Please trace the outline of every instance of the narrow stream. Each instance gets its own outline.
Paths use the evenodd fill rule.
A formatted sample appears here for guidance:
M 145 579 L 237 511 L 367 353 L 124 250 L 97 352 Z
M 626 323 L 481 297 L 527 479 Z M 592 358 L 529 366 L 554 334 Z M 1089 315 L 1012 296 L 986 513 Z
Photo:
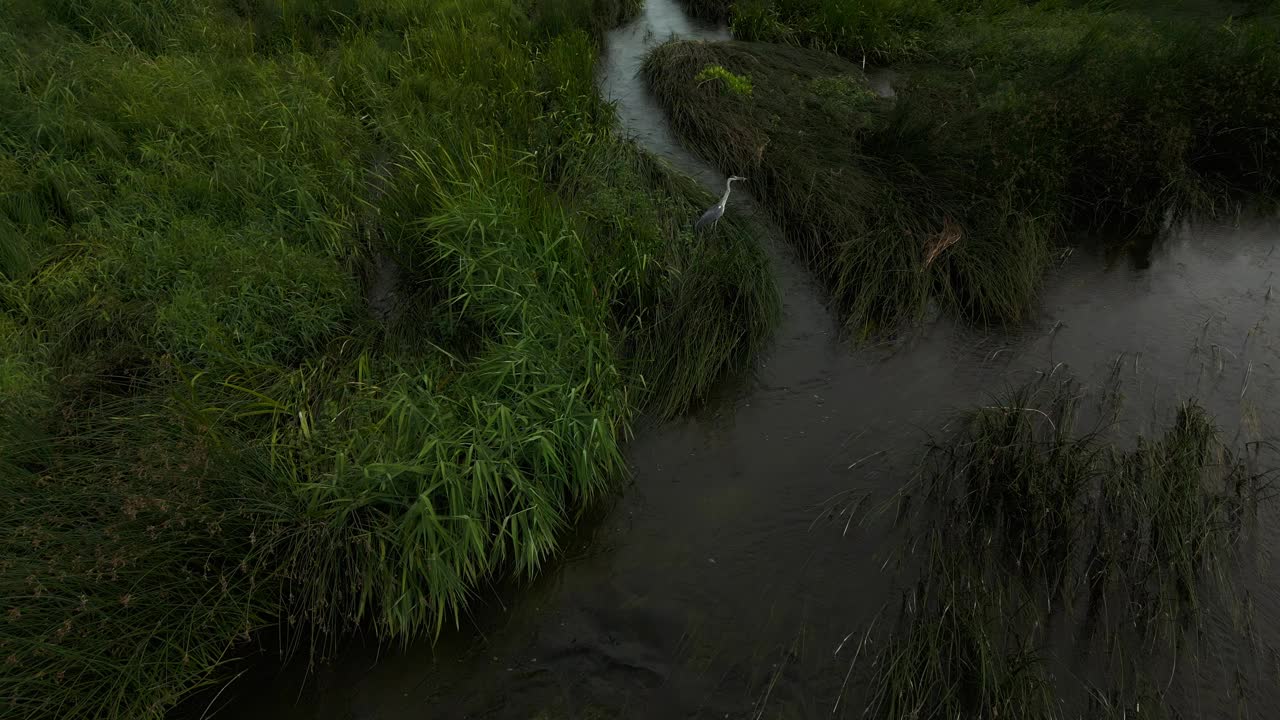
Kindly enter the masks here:
M 733 384 L 695 415 L 640 435 L 629 447 L 635 482 L 616 503 L 572 537 L 565 560 L 530 587 L 486 593 L 464 631 L 401 651 L 361 647 L 302 681 L 293 669 L 232 687 L 236 699 L 222 714 L 235 718 L 512 718 L 830 718 L 851 657 L 834 653 L 844 636 L 862 631 L 882 606 L 897 604 L 893 578 L 883 570 L 884 531 L 852 525 L 837 509 L 865 494 L 883 499 L 900 487 L 930 432 L 938 432 L 955 413 L 1061 362 L 1086 381 L 1097 380 L 1123 354 L 1135 429 L 1162 427 L 1176 401 L 1196 396 L 1230 433 L 1271 435 L 1280 429 L 1280 367 L 1273 307 L 1280 299 L 1279 221 L 1244 217 L 1239 222 L 1175 227 L 1150 250 L 1114 258 L 1083 244 L 1046 281 L 1039 319 L 1018 333 L 990 334 L 940 320 L 893 346 L 851 350 L 806 271 L 774 237 L 765 238 L 786 309 L 773 346 L 747 381 Z M 599 86 L 616 103 L 623 126 L 640 144 L 719 193 L 724 177 L 679 146 L 637 72 L 647 49 L 669 37 L 727 40 L 727 28 L 692 21 L 673 0 L 647 0 L 643 16 L 609 34 Z M 1191 673 L 1180 694 L 1188 712 L 1204 717 L 1232 716 L 1219 672 Z M 1280 589 L 1273 580 L 1255 587 L 1254 617 L 1265 640 L 1280 631 Z M 729 213 L 752 212 L 748 184 L 736 188 Z M 1275 687 L 1260 687 L 1255 710 L 1276 702 Z M 855 684 L 844 705 L 850 718 L 862 715 Z

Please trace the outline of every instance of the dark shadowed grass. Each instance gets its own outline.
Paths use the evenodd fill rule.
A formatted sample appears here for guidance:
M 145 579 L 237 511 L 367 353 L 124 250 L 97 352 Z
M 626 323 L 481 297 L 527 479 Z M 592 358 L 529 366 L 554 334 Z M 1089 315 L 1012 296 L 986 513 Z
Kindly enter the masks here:
M 161 403 L 114 402 L 110 419 L 77 426 L 74 438 L 16 445 L 8 437 L 0 464 L 0 545 L 6 630 L 0 640 L 2 707 L 12 717 L 159 717 L 184 694 L 216 679 L 214 671 L 230 659 L 229 641 L 243 641 L 269 621 L 279 604 L 279 587 L 260 552 L 272 543 L 272 527 L 280 515 L 280 480 L 212 433 L 194 434 L 186 424 L 199 421 Z
M 632 371 L 644 380 L 642 401 L 647 412 L 662 420 L 683 411 L 706 394 L 720 377 L 743 370 L 768 339 L 779 312 L 779 302 L 766 258 L 746 226 L 731 219 L 721 223 L 713 233 L 693 235 L 692 220 L 715 200 L 694 182 L 629 144 L 615 144 L 611 156 L 599 152 L 588 163 L 608 157 L 608 167 L 582 172 L 581 176 L 613 179 L 604 189 L 584 189 L 576 214 L 585 220 L 591 236 L 613 239 L 628 255 L 634 278 L 653 278 L 641 283 L 614 273 L 595 282 L 602 293 L 612 286 L 614 316 L 627 318 Z M 659 217 L 656 226 L 633 222 L 636 217 Z
M 684 0 L 682 3 L 690 14 L 701 18 L 722 21 L 728 20 L 734 7 L 734 0 Z
M 740 228 L 726 226 L 709 242 L 691 235 L 690 221 L 709 196 L 614 135 L 614 116 L 592 85 L 599 31 L 638 6 L 627 2 L 263 2 L 90 0 L 86 2 L 14 3 L 0 10 L 0 507 L 3 703 L 23 717 L 157 718 L 189 691 L 214 681 L 257 629 L 280 621 L 283 648 L 322 655 L 355 627 L 371 628 L 381 640 L 407 642 L 456 623 L 478 589 L 496 577 L 537 573 L 577 514 L 626 476 L 621 446 L 641 412 L 664 418 L 689 407 L 763 345 L 778 304 L 763 254 Z M 365 303 L 376 262 L 395 265 L 390 320 L 376 318 Z
M 1066 227 L 1105 228 L 1110 235 L 1154 231 L 1174 217 L 1223 214 L 1247 199 L 1275 198 L 1278 143 L 1271 129 L 1280 118 L 1280 27 L 1270 15 L 1209 26 L 1189 14 L 1155 15 L 1093 7 L 1067 8 L 997 3 L 979 10 L 924 2 L 780 1 L 767 12 L 791 35 L 746 29 L 752 3 L 735 4 L 735 35 L 774 43 L 668 43 L 651 53 L 644 70 L 679 133 L 724 171 L 749 175 L 786 232 L 820 272 L 853 330 L 864 333 L 920 317 L 930 300 L 982 322 L 1016 322 L 1029 307 L 1057 236 Z M 867 61 L 898 61 L 894 100 L 875 98 L 861 75 Z M 748 95 L 704 74 L 718 66 L 755 87 Z
M 964 12 L 964 4 L 933 0 L 870 0 L 866 2 L 852 2 L 848 0 L 731 0 L 723 12 L 729 17 L 735 38 L 805 47 L 879 65 L 928 55 L 935 37 L 934 33 L 947 26 L 954 5 Z M 709 4 L 707 0 L 691 0 L 694 8 Z
M 1222 25 L 1155 19 L 1130 14 L 1036 13 L 1026 11 L 1004 15 L 997 32 L 957 33 L 944 47 L 948 63 L 986 69 L 976 80 L 976 90 L 986 102 L 1004 106 L 998 117 L 1036 142 L 1019 144 L 1018 153 L 1039 166 L 1059 168 L 1071 206 L 1070 220 L 1095 225 L 1118 225 L 1148 230 L 1159 225 L 1168 214 L 1221 213 L 1234 207 L 1241 193 L 1274 195 L 1276 141 L 1264 128 L 1280 115 L 1276 92 L 1280 87 L 1280 24 L 1261 20 Z
M 984 137 L 958 148 L 939 141 L 940 123 L 919 107 L 879 98 L 870 90 L 859 67 L 815 51 L 748 43 L 683 43 L 663 44 L 649 57 L 644 70 L 678 131 L 726 172 L 745 174 L 792 241 L 824 279 L 851 328 L 861 335 L 921 317 L 931 300 L 980 322 L 1016 321 L 1027 311 L 1049 252 L 1051 218 L 1038 216 L 1019 199 L 1016 184 L 975 190 L 968 174 Z M 755 88 L 750 95 L 729 92 L 719 80 L 695 81 L 704 68 L 718 65 L 749 79 Z
M 1085 716 L 1113 717 L 1140 704 L 1144 712 L 1162 712 L 1170 659 L 1196 662 L 1195 647 L 1209 613 L 1235 614 L 1240 602 L 1233 578 L 1251 534 L 1259 503 L 1271 498 L 1271 472 L 1257 469 L 1251 459 L 1235 456 L 1206 412 L 1192 404 L 1180 407 L 1164 435 L 1122 448 L 1113 438 L 1114 396 L 1087 392 L 1063 373 L 1055 371 L 969 414 L 960 432 L 931 449 L 917 480 L 904 491 L 899 509 L 907 525 L 906 552 L 922 574 L 904 594 L 895 629 L 870 657 L 870 712 L 877 717 L 1069 717 L 1089 706 Z M 1045 646 L 1064 641 L 1057 628 L 1071 628 L 1070 639 L 1097 670 L 1083 676 L 1048 671 Z M 1100 411 L 1080 407 L 1085 399 L 1100 401 Z
M 1024 57 L 1056 53 L 1080 38 L 1074 32 L 1090 26 L 1115 22 L 1129 26 L 1159 24 L 1199 25 L 1206 29 L 1224 25 L 1237 30 L 1254 22 L 1272 23 L 1278 18 L 1274 4 L 1263 0 L 1236 2 L 1229 0 L 1160 0 L 1156 2 L 1135 2 L 1128 0 L 986 0 L 980 3 L 952 0 L 686 0 L 692 12 L 730 19 L 735 38 L 804 46 L 875 64 L 945 60 L 955 47 L 970 44 L 974 39 L 1001 36 L 1018 44 Z
M 938 0 L 743 0 L 732 5 L 734 37 L 819 49 L 859 63 L 894 64 L 907 79 L 905 97 L 912 98 L 910 78 L 948 72 L 947 85 L 970 86 L 979 96 L 991 132 L 1013 135 L 1009 155 L 1018 163 L 1033 166 L 1037 175 L 1063 177 L 1072 221 L 1149 228 L 1162 222 L 1167 212 L 1220 212 L 1232 206 L 1238 192 L 1274 194 L 1276 141 L 1266 130 L 1280 115 L 1280 20 L 1273 3 L 1237 3 L 1194 0 L 1139 4 L 1122 2 L 1009 2 L 961 3 Z M 966 126 L 952 106 L 930 105 L 929 113 Z M 1007 172 L 978 175 L 978 183 L 1002 183 Z M 1058 190 L 1056 181 L 1033 190 L 1049 194 Z

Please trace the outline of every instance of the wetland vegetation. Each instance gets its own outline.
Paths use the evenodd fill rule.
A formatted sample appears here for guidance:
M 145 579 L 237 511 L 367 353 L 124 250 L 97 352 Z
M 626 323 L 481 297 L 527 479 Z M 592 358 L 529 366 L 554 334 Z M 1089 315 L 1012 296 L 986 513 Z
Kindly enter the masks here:
M 224 682 L 229 665 L 270 632 L 287 652 L 321 659 L 358 628 L 389 644 L 433 636 L 457 622 L 483 583 L 537 573 L 582 509 L 615 491 L 629 472 L 622 447 L 639 420 L 680 416 L 726 376 L 742 372 L 766 344 L 781 309 L 766 253 L 732 209 L 709 237 L 694 237 L 691 223 L 713 196 L 624 138 L 594 83 L 602 33 L 640 10 L 637 0 L 15 0 L 0 8 L 0 648 L 0 708 L 18 717 L 159 718 L 194 691 Z M 645 71 L 683 138 L 730 173 L 742 173 L 825 284 L 848 326 L 863 336 L 918 318 L 931 302 L 980 323 L 1022 320 L 1067 228 L 1106 226 L 1146 232 L 1174 213 L 1222 211 L 1246 196 L 1274 196 L 1280 85 L 1274 9 L 1255 2 L 1229 20 L 1215 6 L 1179 5 L 1159 15 L 1118 4 L 807 0 L 696 0 L 690 5 L 731 19 L 739 43 L 663 45 Z M 974 712 L 1054 716 L 1034 648 L 1041 636 L 987 637 L 998 604 L 964 604 L 973 616 L 920 612 L 982 597 L 1093 609 L 1099 595 L 1152 609 L 1123 623 L 1177 645 L 1170 619 L 1194 623 L 1206 577 L 1221 578 L 1269 476 L 1233 456 L 1204 412 L 1189 405 L 1161 438 L 1119 451 L 1100 432 L 1074 432 L 1076 390 L 1064 380 L 976 412 L 956 441 L 940 442 L 907 492 L 928 501 L 926 574 L 881 655 L 871 708 L 886 717 Z M 898 70 L 897 98 L 879 97 L 866 82 L 863 60 Z
M 0 641 L 0 703 L 10 716 L 156 718 L 193 689 L 220 679 L 219 670 L 265 628 L 280 627 L 285 646 L 323 654 L 345 632 L 365 625 L 389 642 L 429 635 L 455 621 L 473 588 L 490 577 L 536 572 L 578 511 L 626 477 L 620 446 L 641 411 L 661 418 L 681 411 L 725 372 L 740 367 L 766 339 L 777 304 L 763 254 L 738 225 L 724 224 L 717 245 L 694 245 L 687 221 L 711 196 L 619 138 L 592 81 L 600 30 L 636 8 L 614 2 L 288 2 L 69 0 L 8 3 L 0 16 L 0 504 L 0 590 L 6 615 Z M 390 311 L 376 318 L 367 299 L 380 291 L 392 298 Z
M 1259 441 L 1236 447 L 1195 402 L 1179 406 L 1161 434 L 1128 443 L 1118 418 L 1122 402 L 1116 377 L 1098 387 L 1085 387 L 1064 369 L 1056 368 L 959 418 L 957 432 L 934 442 L 918 473 L 891 504 L 905 529 L 900 558 L 914 576 L 876 643 L 868 636 L 869 713 L 880 718 L 929 717 L 1109 718 L 1135 714 L 1178 717 L 1167 696 L 1180 661 L 1193 666 L 1222 651 L 1204 630 L 1213 618 L 1230 618 L 1230 641 L 1246 648 L 1254 641 L 1246 594 L 1234 577 L 1238 568 L 1256 567 L 1258 509 L 1274 496 L 1275 448 Z M 1084 670 L 1052 661 L 1046 649 L 1066 643 L 1092 666 Z M 1246 691 L 1236 687 L 1215 702 L 1247 713 Z
M 1231 5 L 1020 2 L 965 3 L 942 0 L 746 0 L 690 4 L 712 14 L 729 13 L 735 43 L 671 43 L 652 54 L 645 69 L 677 132 L 719 168 L 759 179 L 753 186 L 812 265 L 855 334 L 865 336 L 921 317 L 930 302 L 979 322 L 1013 322 L 1028 317 L 1040 279 L 1066 232 L 1085 229 L 1123 237 L 1156 231 L 1174 217 L 1232 212 L 1242 200 L 1276 199 L 1280 114 L 1280 21 L 1272 4 Z M 867 64 L 895 71 L 894 98 L 876 97 L 865 78 Z M 750 96 L 698 77 L 715 66 L 755 88 Z

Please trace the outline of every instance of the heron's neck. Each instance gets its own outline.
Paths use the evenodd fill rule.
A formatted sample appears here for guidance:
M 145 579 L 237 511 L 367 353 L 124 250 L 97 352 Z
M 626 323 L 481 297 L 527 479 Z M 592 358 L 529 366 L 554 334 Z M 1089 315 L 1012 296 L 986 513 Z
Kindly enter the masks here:
M 719 203 L 722 208 L 726 205 L 730 194 L 732 180 L 727 180 L 726 185 L 726 189 Z

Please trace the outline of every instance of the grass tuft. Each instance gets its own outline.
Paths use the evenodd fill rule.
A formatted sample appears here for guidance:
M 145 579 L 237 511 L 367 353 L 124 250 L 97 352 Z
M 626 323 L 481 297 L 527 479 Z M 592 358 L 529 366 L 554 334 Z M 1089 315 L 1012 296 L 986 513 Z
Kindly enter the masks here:
M 752 86 L 749 77 L 735 75 L 719 65 L 707 65 L 693 78 L 700 84 L 718 80 L 726 91 L 733 94 L 743 96 L 750 96 L 752 92 Z
M 1272 496 L 1271 475 L 1232 453 L 1209 416 L 1194 403 L 1180 407 L 1165 434 L 1122 449 L 1110 436 L 1115 416 L 1114 395 L 1102 393 L 1093 426 L 1083 427 L 1081 401 L 1091 395 L 1066 374 L 1054 371 L 969 414 L 961 431 L 931 448 L 917 479 L 901 495 L 899 509 L 907 530 L 904 548 L 921 575 L 904 593 L 895 628 L 871 655 L 869 712 L 875 717 L 1071 717 L 1074 707 L 1091 708 L 1084 716 L 1119 716 L 1127 708 L 1160 709 L 1171 677 L 1153 675 L 1165 660 L 1188 659 L 1210 613 L 1235 610 L 1239 603 L 1233 571 L 1244 556 L 1260 504 Z M 1054 674 L 1046 665 L 1043 646 L 1061 641 L 1066 628 L 1081 657 L 1092 657 L 1098 673 Z

